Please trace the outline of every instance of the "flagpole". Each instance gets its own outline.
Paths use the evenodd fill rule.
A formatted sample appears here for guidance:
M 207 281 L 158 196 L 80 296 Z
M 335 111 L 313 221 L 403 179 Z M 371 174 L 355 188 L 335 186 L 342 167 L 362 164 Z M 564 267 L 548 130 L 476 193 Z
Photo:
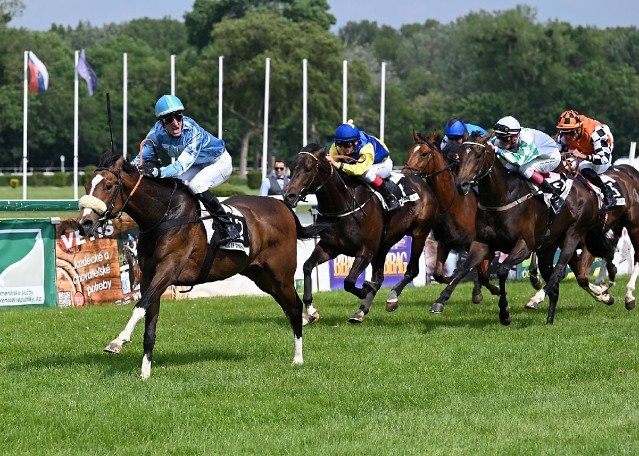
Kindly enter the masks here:
M 24 74 L 23 107 L 23 200 L 27 200 L 27 162 L 28 164 L 27 155 L 27 145 L 28 111 L 28 74 L 27 76 L 28 68 L 28 51 L 24 51 Z
M 223 102 L 223 61 L 224 57 L 219 55 L 218 60 L 219 64 L 218 81 L 218 138 L 222 140 L 223 128 L 223 108 L 222 110 Z
M 270 85 L 270 58 L 266 58 L 265 63 L 265 81 L 264 104 L 264 116 L 263 139 L 262 168 L 262 179 L 267 177 L 268 134 L 269 107 Z
M 123 154 L 122 154 L 125 159 L 127 158 L 127 126 L 128 106 L 127 102 L 128 96 L 127 88 L 128 90 L 128 75 L 127 77 L 128 68 L 127 53 L 123 53 L 123 141 Z
M 78 129 L 79 107 L 79 92 L 78 73 L 77 69 L 79 57 L 79 51 L 75 50 L 74 67 L 74 120 L 73 135 L 74 139 L 73 152 L 73 164 L 74 168 L 73 191 L 74 199 L 78 200 Z

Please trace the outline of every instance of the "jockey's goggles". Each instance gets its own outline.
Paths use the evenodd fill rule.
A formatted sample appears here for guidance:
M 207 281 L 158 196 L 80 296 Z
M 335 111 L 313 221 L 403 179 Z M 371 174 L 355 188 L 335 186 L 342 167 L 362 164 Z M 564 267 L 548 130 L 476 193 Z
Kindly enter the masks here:
M 335 142 L 336 146 L 343 148 L 347 148 L 354 147 L 355 144 L 354 141 L 337 141 Z
M 448 139 L 452 141 L 460 141 L 462 138 L 462 136 L 460 135 L 447 135 Z
M 577 135 L 579 131 L 580 130 L 576 129 L 574 130 L 562 130 L 561 133 L 566 136 L 571 137 L 573 137 Z
M 516 135 L 496 135 L 496 138 L 501 141 L 504 142 L 512 142 Z
M 175 120 L 179 121 L 180 123 L 183 119 L 183 115 L 181 112 L 173 113 L 160 118 L 161 122 L 166 125 L 170 124 Z

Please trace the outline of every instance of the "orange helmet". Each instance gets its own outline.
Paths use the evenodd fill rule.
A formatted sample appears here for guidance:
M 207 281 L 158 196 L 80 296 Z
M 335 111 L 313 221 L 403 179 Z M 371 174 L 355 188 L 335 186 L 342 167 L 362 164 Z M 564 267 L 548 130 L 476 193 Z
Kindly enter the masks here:
M 580 115 L 576 111 L 572 110 L 567 110 L 562 113 L 559 118 L 556 128 L 560 130 L 575 130 L 582 126 L 582 121 Z

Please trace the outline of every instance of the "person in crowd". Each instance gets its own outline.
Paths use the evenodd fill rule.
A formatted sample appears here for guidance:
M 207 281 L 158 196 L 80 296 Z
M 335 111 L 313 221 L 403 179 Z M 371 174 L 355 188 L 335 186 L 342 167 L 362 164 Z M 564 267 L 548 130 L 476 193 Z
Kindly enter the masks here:
M 238 239 L 240 235 L 237 226 L 233 223 L 217 198 L 209 189 L 217 187 L 228 179 L 232 172 L 232 160 L 223 140 L 216 137 L 197 124 L 193 119 L 184 115 L 184 105 L 178 97 L 173 95 L 162 95 L 155 104 L 155 115 L 157 120 L 146 136 L 160 150 L 166 151 L 170 157 L 175 158 L 173 163 L 160 167 L 153 160 L 155 156 L 151 142 L 145 141 L 142 150 L 142 164 L 138 154 L 132 162 L 145 176 L 162 178 L 177 177 L 187 185 L 189 190 L 201 201 L 209 212 L 220 221 L 227 236 L 222 236 L 222 243 Z
M 612 165 L 613 137 L 608 126 L 598 121 L 579 114 L 573 110 L 567 110 L 562 113 L 556 126 L 558 130 L 558 141 L 561 152 L 570 152 L 576 159 L 576 169 L 586 178 L 602 190 L 604 196 L 603 209 L 605 210 L 613 206 L 615 202 L 613 191 L 602 182 L 600 175 Z
M 286 166 L 285 162 L 281 160 L 275 160 L 272 175 L 262 180 L 259 196 L 278 195 L 282 195 L 288 183 L 289 179 L 285 174 Z
M 464 122 L 460 119 L 456 118 L 452 118 L 447 121 L 444 127 L 444 134 L 440 146 L 440 150 L 450 156 L 451 156 L 457 153 L 464 139 L 467 138 L 476 132 L 483 136 L 487 134 L 487 131 L 480 126 Z
M 551 195 L 551 206 L 555 214 L 559 213 L 564 202 L 557 190 L 546 181 L 541 173 L 553 171 L 559 165 L 561 158 L 558 146 L 554 139 L 541 131 L 530 128 L 522 128 L 518 120 L 510 115 L 498 120 L 494 127 L 494 135 L 489 141 L 495 146 L 496 154 L 504 160 L 508 169 L 517 170 L 521 175 L 535 184 L 543 191 Z
M 342 124 L 337 127 L 334 137 L 334 141 L 331 146 L 327 158 L 332 165 L 340 171 L 358 178 L 366 182 L 382 194 L 390 212 L 397 209 L 401 206 L 396 196 L 401 193 L 398 187 L 390 178 L 393 165 L 388 148 L 381 140 L 360 130 L 350 118 L 347 123 Z

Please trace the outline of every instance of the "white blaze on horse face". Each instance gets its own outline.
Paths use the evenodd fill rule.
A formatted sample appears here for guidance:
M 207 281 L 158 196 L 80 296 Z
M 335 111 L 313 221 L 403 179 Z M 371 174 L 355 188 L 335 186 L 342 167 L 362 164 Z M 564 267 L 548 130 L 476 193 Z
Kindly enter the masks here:
M 88 194 L 89 196 L 93 196 L 93 194 L 98 184 L 104 179 L 102 175 L 95 175 L 91 182 L 91 188 Z M 84 208 L 83 215 L 83 216 L 87 216 L 92 213 L 92 209 L 90 208 Z
M 414 148 L 413 153 L 415 153 L 419 151 L 421 147 L 418 145 L 417 144 Z

